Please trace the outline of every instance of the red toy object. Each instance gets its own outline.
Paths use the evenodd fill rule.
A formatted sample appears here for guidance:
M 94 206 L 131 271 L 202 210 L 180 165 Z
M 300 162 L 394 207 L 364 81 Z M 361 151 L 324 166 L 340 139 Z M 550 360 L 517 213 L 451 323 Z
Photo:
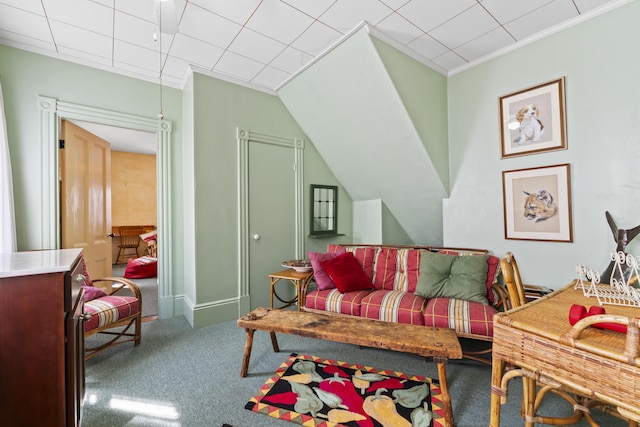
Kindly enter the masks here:
M 584 318 L 595 315 L 606 314 L 604 307 L 596 306 L 591 306 L 588 311 L 584 306 L 573 304 L 570 309 L 569 316 L 569 321 L 572 326 Z M 614 323 L 604 322 L 591 325 L 600 329 L 606 329 L 627 334 L 627 326 L 622 324 Z

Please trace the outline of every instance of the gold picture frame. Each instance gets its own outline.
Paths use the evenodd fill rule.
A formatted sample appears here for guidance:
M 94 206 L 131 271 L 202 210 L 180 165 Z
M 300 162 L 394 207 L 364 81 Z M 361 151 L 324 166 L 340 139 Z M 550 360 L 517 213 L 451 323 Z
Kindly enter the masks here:
M 567 149 L 564 77 L 561 78 L 547 82 L 516 92 L 499 97 L 501 147 L 501 159 L 517 156 Z
M 505 239 L 522 240 L 532 240 L 554 242 L 573 242 L 572 227 L 570 181 L 570 164 L 560 164 L 555 165 L 506 171 L 502 171 L 504 214 L 504 227 Z

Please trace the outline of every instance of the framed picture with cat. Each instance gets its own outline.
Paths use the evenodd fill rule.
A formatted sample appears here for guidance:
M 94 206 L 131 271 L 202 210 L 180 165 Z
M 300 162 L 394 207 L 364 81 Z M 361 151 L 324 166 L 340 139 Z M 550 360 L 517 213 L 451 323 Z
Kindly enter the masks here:
M 549 151 L 567 149 L 565 114 L 564 77 L 558 79 L 500 97 L 499 101 L 501 142 L 501 158 L 505 158 Z
M 553 242 L 572 242 L 571 200 L 570 187 L 570 165 L 565 163 L 556 165 L 506 171 L 502 172 L 504 212 L 504 227 L 505 239 L 546 241 Z

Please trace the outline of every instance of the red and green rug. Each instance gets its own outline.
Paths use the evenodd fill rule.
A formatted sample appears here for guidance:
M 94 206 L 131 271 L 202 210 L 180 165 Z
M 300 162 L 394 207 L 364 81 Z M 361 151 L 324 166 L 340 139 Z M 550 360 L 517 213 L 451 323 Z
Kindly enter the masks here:
M 278 369 L 275 375 L 262 386 L 257 395 L 250 399 L 245 408 L 255 412 L 310 427 L 387 427 L 443 427 L 444 423 L 441 394 L 437 381 L 421 376 L 410 376 L 399 372 L 375 369 L 371 367 L 293 353 Z

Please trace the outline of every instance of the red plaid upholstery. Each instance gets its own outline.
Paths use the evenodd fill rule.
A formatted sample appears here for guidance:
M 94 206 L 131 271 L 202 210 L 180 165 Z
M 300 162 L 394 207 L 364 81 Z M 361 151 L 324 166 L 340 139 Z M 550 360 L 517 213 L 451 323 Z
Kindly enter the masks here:
M 374 287 L 376 289 L 395 290 L 414 293 L 419 276 L 420 258 L 420 249 L 402 249 L 383 247 L 378 252 L 376 256 L 375 266 Z
M 338 253 L 340 249 L 338 248 L 343 248 L 348 252 L 352 252 L 358 261 L 369 278 L 369 279 L 373 281 L 373 267 L 376 253 L 378 249 L 377 247 L 344 247 L 340 245 L 329 244 L 327 251 L 329 253 Z
M 422 311 L 426 303 L 425 299 L 412 293 L 400 291 L 375 290 L 362 299 L 361 308 L 361 316 L 367 318 L 399 323 L 419 325 L 424 325 L 424 319 Z
M 493 337 L 493 325 L 492 320 L 497 311 L 493 306 L 463 300 L 444 298 L 432 298 L 428 302 L 424 311 L 424 325 L 429 326 L 453 329 L 458 333 L 480 335 L 489 337 Z
M 88 332 L 99 327 L 113 323 L 120 319 L 123 319 L 138 313 L 140 309 L 138 301 L 135 297 L 111 295 L 113 296 L 106 296 L 86 302 L 84 305 L 84 313 L 88 313 L 92 314 L 91 319 L 85 322 L 85 332 Z
M 305 301 L 305 307 L 310 309 L 319 310 L 336 313 L 360 316 L 361 310 L 361 300 L 370 292 L 369 290 L 348 292 L 344 294 L 335 289 L 321 291 L 317 290 L 310 291 L 307 295 Z

